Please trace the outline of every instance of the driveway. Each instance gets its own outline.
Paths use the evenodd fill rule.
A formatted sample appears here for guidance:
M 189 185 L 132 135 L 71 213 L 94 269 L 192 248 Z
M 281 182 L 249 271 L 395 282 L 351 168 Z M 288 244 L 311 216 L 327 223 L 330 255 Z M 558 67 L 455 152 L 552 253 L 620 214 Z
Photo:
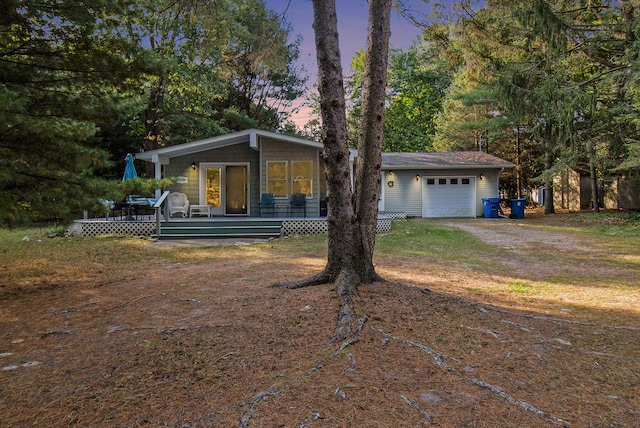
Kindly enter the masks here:
M 441 224 L 467 231 L 491 246 L 495 246 L 519 253 L 528 253 L 532 247 L 539 247 L 549 252 L 554 251 L 563 251 L 598 252 L 595 248 L 567 233 L 562 233 L 556 230 L 548 231 L 534 226 L 540 226 L 539 221 L 529 223 L 525 220 L 497 219 L 479 219 L 467 219 L 443 220 Z
M 516 271 L 525 279 L 543 281 L 558 275 L 573 275 L 587 279 L 590 274 L 594 274 L 614 277 L 622 275 L 636 276 L 636 272 L 621 266 L 615 261 L 615 256 L 585 236 L 549 226 L 569 226 L 565 224 L 555 224 L 553 219 L 537 218 L 529 220 L 498 219 L 453 219 L 439 220 L 440 224 L 470 233 L 485 243 L 505 250 L 507 254 L 496 261 L 506 267 Z

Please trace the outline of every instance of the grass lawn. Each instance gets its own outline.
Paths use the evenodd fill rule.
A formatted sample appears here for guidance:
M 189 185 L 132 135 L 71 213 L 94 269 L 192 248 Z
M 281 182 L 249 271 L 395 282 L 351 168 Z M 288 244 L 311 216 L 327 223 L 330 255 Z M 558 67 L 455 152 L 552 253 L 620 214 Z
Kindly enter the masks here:
M 46 229 L 31 228 L 0 230 L 0 427 L 110 427 L 115 426 L 238 427 L 538 427 L 543 426 L 638 427 L 640 412 L 640 216 L 613 214 L 559 214 L 552 216 L 529 216 L 522 220 L 394 221 L 391 232 L 377 236 L 376 269 L 388 282 L 362 285 L 355 305 L 363 326 L 354 344 L 327 343 L 333 332 L 338 304 L 332 285 L 296 290 L 269 289 L 271 282 L 304 277 L 322 269 L 326 255 L 325 236 L 298 236 L 249 245 L 211 246 L 165 246 L 149 239 L 111 236 L 92 238 L 49 238 Z

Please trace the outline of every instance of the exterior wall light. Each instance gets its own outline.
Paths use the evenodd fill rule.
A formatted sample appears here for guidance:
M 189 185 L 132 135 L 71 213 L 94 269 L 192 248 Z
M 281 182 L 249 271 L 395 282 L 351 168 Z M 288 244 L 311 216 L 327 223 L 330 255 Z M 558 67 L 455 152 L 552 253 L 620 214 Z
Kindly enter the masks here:
M 195 162 L 192 162 L 191 167 L 192 170 L 195 171 L 197 170 L 197 166 Z
M 391 181 L 387 181 L 389 182 L 387 183 L 389 187 L 393 187 L 394 186 L 394 182 L 393 180 L 389 180 Z
M 420 176 L 418 175 L 415 176 L 416 181 L 419 181 L 420 180 Z
M 484 179 L 484 174 L 481 173 L 479 176 L 479 179 L 482 180 Z

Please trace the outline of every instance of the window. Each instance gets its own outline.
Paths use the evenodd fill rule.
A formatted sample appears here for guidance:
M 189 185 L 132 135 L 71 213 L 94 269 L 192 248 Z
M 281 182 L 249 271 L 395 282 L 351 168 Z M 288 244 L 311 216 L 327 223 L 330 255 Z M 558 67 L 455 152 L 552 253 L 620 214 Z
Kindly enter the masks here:
M 427 184 L 430 185 L 434 185 L 435 183 L 435 179 L 431 178 L 427 179 Z
M 458 179 L 456 178 L 450 180 L 450 184 L 455 185 L 459 184 L 458 183 Z
M 287 161 L 267 161 L 267 193 L 271 193 L 276 197 L 287 197 Z
M 313 171 L 313 163 L 310 161 L 292 161 L 292 193 L 300 193 L 305 194 L 308 199 L 313 197 L 312 179 Z
M 468 184 L 466 185 L 470 184 L 470 180 L 467 178 L 463 178 L 462 180 L 462 184 Z
M 447 183 L 447 179 L 443 178 L 439 179 L 439 184 L 442 185 L 446 185 Z
M 218 167 L 214 168 L 208 168 L 207 166 L 206 171 L 206 203 L 213 206 L 215 208 L 220 208 L 221 198 L 220 200 L 221 192 L 220 194 L 221 186 L 220 187 L 221 179 L 221 168 Z

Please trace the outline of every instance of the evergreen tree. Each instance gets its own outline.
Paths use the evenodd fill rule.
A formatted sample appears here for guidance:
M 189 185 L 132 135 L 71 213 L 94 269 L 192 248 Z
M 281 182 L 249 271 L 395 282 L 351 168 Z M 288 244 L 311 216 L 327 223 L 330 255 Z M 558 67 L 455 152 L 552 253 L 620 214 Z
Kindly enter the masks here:
M 0 177 L 0 223 L 11 225 L 30 219 L 50 219 L 64 221 L 91 206 L 97 194 L 106 194 L 106 183 L 95 176 L 95 169 L 108 166 L 108 154 L 93 147 L 91 142 L 100 121 L 117 101 L 112 88 L 142 70 L 145 58 L 115 31 L 126 4 L 122 2 L 107 2 L 91 0 L 78 4 L 63 2 L 46 3 L 30 0 L 9 0 L 3 3 L 0 19 L 0 125 Z

